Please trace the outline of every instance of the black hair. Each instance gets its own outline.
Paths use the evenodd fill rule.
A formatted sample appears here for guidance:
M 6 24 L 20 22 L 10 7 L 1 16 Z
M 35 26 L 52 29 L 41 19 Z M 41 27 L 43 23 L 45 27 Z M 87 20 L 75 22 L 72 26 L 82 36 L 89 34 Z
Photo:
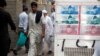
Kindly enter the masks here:
M 52 1 L 51 4 L 54 5 L 55 3 L 55 1 Z
M 23 8 L 23 11 L 28 11 L 28 8 Z
M 23 5 L 23 11 L 28 11 L 28 8 L 27 7 Z
M 31 8 L 33 6 L 39 7 L 38 6 L 36 2 L 32 2 L 31 4 Z
M 7 5 L 7 4 L 5 0 L 0 0 L 0 7 L 8 6 Z

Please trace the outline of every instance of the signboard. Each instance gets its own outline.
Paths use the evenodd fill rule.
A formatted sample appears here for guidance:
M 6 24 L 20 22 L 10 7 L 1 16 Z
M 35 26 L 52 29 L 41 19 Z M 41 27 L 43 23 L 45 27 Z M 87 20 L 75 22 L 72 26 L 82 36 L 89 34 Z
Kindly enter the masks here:
M 64 52 L 60 51 L 64 49 L 62 49 L 60 48 L 66 47 L 69 49 L 68 52 L 71 50 L 69 48 L 75 48 L 79 49 L 79 50 L 81 49 L 77 48 L 76 43 L 76 42 L 78 39 L 82 40 L 78 42 L 80 42 L 79 45 L 82 46 L 88 46 L 88 48 L 93 48 L 91 47 L 93 43 L 92 41 L 95 40 L 100 40 L 100 29 L 99 31 L 100 27 L 100 3 L 98 2 L 96 1 L 98 0 L 56 0 L 56 18 L 55 23 L 56 21 L 55 30 L 55 56 L 64 56 Z M 82 55 L 84 55 L 83 53 Z M 89 55 L 91 55 L 90 53 Z
M 68 35 L 66 34 L 70 35 L 69 34 L 73 35 L 77 35 L 78 34 L 79 22 L 79 16 L 78 18 L 79 14 L 79 10 L 78 6 L 74 6 L 70 5 L 68 6 L 58 6 L 59 11 L 58 9 L 57 12 L 57 16 L 56 14 L 57 18 L 56 16 L 57 20 L 56 21 L 58 25 L 56 27 L 60 29 L 57 33 L 59 34 L 63 34 Z
M 86 35 L 90 35 L 94 36 L 95 34 L 95 36 L 100 35 L 100 29 L 99 31 L 100 27 L 100 6 L 98 5 L 93 5 L 91 6 L 82 6 L 81 9 L 81 34 Z
M 100 30 L 100 5 L 61 5 L 61 2 L 59 6 L 58 4 L 56 7 L 57 8 L 56 11 L 56 35 L 66 35 L 67 36 L 68 35 L 73 36 L 74 35 L 79 36 L 83 38 L 85 38 L 83 36 L 95 37 L 93 38 L 98 37 L 99 39 L 100 32 L 99 28 Z

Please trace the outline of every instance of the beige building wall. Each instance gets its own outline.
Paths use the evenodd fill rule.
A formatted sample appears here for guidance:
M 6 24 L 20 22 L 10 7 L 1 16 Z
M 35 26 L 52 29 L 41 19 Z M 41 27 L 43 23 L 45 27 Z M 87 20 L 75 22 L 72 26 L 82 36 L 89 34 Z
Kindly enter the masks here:
M 46 2 L 48 1 L 46 0 L 38 0 L 38 5 L 39 5 L 38 9 L 41 10 L 46 9 L 50 15 L 51 11 L 51 4 Z

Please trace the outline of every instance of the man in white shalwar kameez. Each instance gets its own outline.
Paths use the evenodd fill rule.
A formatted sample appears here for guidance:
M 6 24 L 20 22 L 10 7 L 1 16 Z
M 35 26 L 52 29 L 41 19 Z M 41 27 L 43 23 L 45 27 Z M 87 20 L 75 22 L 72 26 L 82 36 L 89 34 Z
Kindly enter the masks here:
M 53 46 L 52 45 L 53 33 L 53 23 L 51 19 L 48 15 L 47 11 L 45 10 L 42 11 L 42 12 L 44 16 L 45 22 L 44 20 L 45 24 L 45 36 L 44 40 L 46 43 L 49 50 L 48 49 L 48 53 L 49 55 L 52 51 Z
M 45 28 L 44 21 L 42 15 L 42 11 L 38 11 L 37 8 L 38 7 L 36 2 L 32 2 L 31 5 L 32 12 L 29 13 L 29 32 L 30 44 L 28 45 L 30 45 L 29 49 L 28 56 L 41 56 L 42 44 L 42 40 L 45 34 Z

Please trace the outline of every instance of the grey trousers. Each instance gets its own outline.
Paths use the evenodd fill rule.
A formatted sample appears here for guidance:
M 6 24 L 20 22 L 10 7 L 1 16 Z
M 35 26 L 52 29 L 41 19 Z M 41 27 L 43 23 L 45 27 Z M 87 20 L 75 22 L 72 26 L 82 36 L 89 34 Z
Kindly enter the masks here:
M 48 48 L 48 51 L 53 51 L 53 49 L 54 45 L 53 47 L 54 41 L 54 37 L 47 34 L 46 36 L 45 34 L 44 43 L 45 41 Z

